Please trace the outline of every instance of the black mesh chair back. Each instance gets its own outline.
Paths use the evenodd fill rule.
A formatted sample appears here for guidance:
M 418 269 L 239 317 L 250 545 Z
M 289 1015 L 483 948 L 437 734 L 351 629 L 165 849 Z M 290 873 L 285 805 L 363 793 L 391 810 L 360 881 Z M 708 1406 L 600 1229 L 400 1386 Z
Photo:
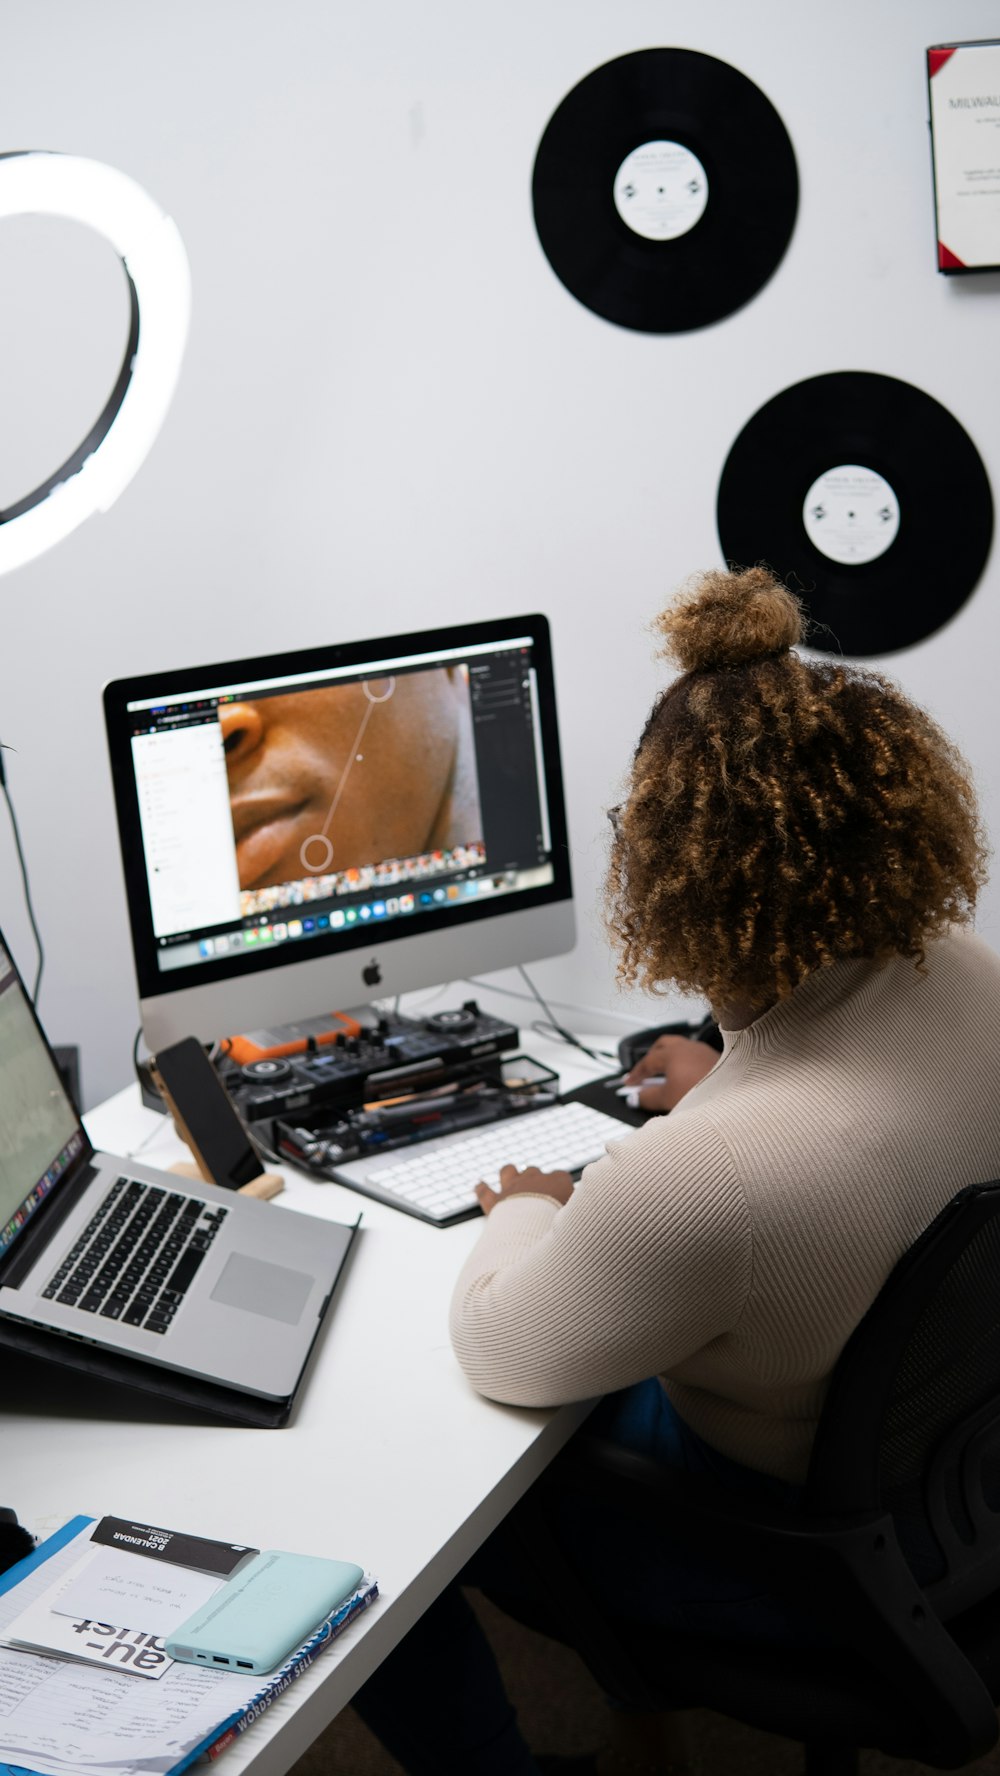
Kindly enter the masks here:
M 825 1776 L 857 1771 L 859 1745 L 945 1768 L 957 1768 L 996 1743 L 1000 1686 L 1000 1183 L 969 1187 L 952 1200 L 897 1265 L 840 1355 L 824 1404 L 801 1510 L 790 1511 L 580 1433 L 514 1515 L 534 1560 L 553 1572 L 553 1609 L 533 1625 L 573 1644 L 608 1691 L 636 1707 L 707 1707 L 805 1743 L 807 1772 Z M 754 1572 L 770 1592 L 830 1637 L 817 1647 L 803 1636 L 779 1647 L 630 1627 L 625 1617 L 609 1624 L 589 1602 L 584 1575 L 556 1548 L 551 1526 L 567 1486 L 580 1487 L 595 1504 L 660 1524 L 682 1525 L 687 1542 L 735 1572 Z
M 841 1354 L 826 1401 L 807 1483 L 807 1508 L 818 1513 L 891 1511 L 901 1548 L 941 1618 L 946 1619 L 990 1594 L 1000 1583 L 1000 1183 L 967 1188 L 951 1201 L 900 1262 Z

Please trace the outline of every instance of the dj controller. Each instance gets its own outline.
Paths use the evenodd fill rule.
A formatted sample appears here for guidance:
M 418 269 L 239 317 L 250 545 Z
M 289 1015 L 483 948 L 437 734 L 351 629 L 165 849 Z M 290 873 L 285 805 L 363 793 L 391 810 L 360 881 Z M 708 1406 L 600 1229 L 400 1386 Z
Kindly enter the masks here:
M 519 1045 L 519 1032 L 515 1026 L 481 1012 L 474 1000 L 420 1020 L 398 1015 L 381 1017 L 357 1036 L 337 1035 L 334 1040 L 296 1055 L 255 1060 L 243 1065 L 223 1060 L 218 1069 L 240 1116 L 249 1124 L 293 1116 L 301 1120 L 304 1113 L 357 1110 L 369 1101 L 441 1086 Z

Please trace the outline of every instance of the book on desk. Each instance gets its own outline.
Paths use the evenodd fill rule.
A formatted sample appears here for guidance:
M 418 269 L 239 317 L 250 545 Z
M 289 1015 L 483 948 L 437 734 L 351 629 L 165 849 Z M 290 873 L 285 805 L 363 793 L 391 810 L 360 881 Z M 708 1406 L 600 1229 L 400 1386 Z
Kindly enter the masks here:
M 29 1776 L 100 1776 L 138 1776 L 154 1767 L 160 1776 L 176 1776 L 199 1759 L 217 1757 L 258 1719 L 378 1595 L 377 1582 L 367 1573 L 356 1592 L 323 1621 L 278 1669 L 265 1678 L 174 1663 L 154 1682 L 145 1682 L 130 1670 L 94 1670 L 91 1666 L 0 1645 L 0 1688 L 8 1697 L 0 1732 L 0 1776 L 27 1772 Z M 94 1520 L 79 1515 L 0 1578 L 0 1639 L 24 1609 L 72 1571 L 89 1545 Z

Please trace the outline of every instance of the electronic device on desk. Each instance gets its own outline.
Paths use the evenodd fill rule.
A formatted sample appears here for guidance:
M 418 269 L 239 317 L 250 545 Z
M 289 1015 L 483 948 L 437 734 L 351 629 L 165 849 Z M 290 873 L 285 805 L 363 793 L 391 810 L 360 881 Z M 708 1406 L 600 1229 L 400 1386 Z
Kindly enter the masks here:
M 137 1386 L 245 1423 L 276 1425 L 285 1422 L 354 1238 L 355 1227 L 279 1210 L 200 1180 L 193 1187 L 130 1158 L 95 1151 L 61 1082 L 50 1049 L 12 959 L 0 940 L 0 1346 Z
M 461 1008 L 433 1014 L 424 1019 L 368 1013 L 356 1036 L 344 1036 L 321 1048 L 262 1058 L 237 1066 L 224 1055 L 219 1061 L 219 1072 L 241 1117 L 249 1124 L 269 1123 L 280 1117 L 341 1109 L 360 1109 L 367 1100 L 444 1082 L 453 1076 L 453 1069 L 487 1061 L 519 1045 L 518 1028 L 482 1012 L 471 999 Z M 260 1131 L 265 1141 L 276 1146 L 267 1128 Z
M 204 1048 L 192 1037 L 158 1051 L 149 1064 L 151 1077 L 174 1117 L 178 1133 L 192 1152 L 194 1164 L 171 1166 L 173 1172 L 190 1176 L 266 1200 L 281 1192 L 284 1183 L 280 1175 L 266 1173 L 241 1121 Z
M 571 888 L 548 624 L 534 615 L 146 674 L 105 688 L 105 713 L 144 1036 L 152 1052 L 190 1035 L 211 1043 L 234 1031 L 253 1030 L 559 953 L 574 943 Z

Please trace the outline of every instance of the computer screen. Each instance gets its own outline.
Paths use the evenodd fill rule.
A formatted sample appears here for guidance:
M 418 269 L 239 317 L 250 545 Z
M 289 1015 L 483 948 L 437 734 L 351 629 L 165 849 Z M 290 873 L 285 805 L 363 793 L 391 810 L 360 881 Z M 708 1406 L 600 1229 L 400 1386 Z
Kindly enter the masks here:
M 7 1251 L 75 1159 L 85 1150 L 86 1141 L 12 959 L 0 938 L 0 1257 Z
M 105 713 L 144 1033 L 153 1049 L 190 1034 L 207 1041 L 562 952 L 573 944 L 571 888 L 548 625 L 537 615 L 162 672 L 114 682 L 105 689 Z

